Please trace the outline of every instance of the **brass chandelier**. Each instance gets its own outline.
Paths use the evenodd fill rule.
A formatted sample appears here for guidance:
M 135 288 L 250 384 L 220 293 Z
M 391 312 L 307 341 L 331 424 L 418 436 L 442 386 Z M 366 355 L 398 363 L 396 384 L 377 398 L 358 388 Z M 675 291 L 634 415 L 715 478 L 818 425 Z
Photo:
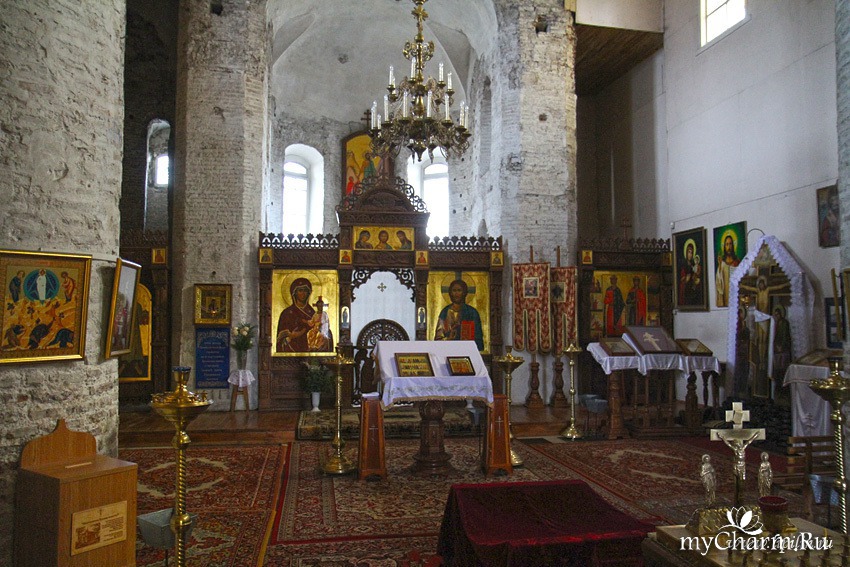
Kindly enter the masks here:
M 443 63 L 439 64 L 438 79 L 424 76 L 424 64 L 432 58 L 434 51 L 434 42 L 424 42 L 423 23 L 428 16 L 422 5 L 428 0 L 413 0 L 415 7 L 412 13 L 417 21 L 417 33 L 413 42 L 406 42 L 402 53 L 410 62 L 410 75 L 396 85 L 393 66 L 389 67 L 388 93 L 383 98 L 383 114 L 379 114 L 377 101 L 372 103 L 370 133 L 373 152 L 380 155 L 397 155 L 402 146 L 407 147 L 420 161 L 426 149 L 431 160 L 435 149 L 442 148 L 447 156 L 463 154 L 468 148 L 471 135 L 468 127 L 469 107 L 464 101 L 460 103 L 456 122 L 452 117 L 453 91 L 452 84 L 452 74 L 448 73 L 445 81 Z

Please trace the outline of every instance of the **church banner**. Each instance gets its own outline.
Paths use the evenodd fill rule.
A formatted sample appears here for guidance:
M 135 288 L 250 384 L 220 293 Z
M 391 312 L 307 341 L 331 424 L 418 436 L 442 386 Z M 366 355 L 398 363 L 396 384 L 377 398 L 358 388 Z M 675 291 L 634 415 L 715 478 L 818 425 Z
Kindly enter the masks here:
M 516 350 L 524 350 L 529 352 L 548 353 L 552 350 L 550 308 L 550 298 L 549 263 L 544 263 L 513 264 L 514 331 L 514 338 L 513 345 Z
M 551 292 L 554 339 L 554 352 L 558 354 L 563 353 L 564 349 L 571 344 L 578 346 L 578 338 L 576 308 L 577 302 L 577 267 L 560 267 L 550 268 Z

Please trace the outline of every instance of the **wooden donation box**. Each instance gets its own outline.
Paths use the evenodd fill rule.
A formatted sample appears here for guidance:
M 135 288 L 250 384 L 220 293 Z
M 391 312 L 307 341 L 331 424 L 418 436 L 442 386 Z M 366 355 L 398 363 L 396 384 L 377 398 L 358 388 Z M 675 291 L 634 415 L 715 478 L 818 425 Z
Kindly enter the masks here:
M 17 480 L 14 543 L 15 565 L 24 566 L 108 566 L 113 567 L 135 565 L 136 524 L 136 492 L 137 464 L 96 454 L 96 440 L 90 433 L 69 431 L 63 419 L 59 421 L 53 433 L 30 442 L 24 448 Z

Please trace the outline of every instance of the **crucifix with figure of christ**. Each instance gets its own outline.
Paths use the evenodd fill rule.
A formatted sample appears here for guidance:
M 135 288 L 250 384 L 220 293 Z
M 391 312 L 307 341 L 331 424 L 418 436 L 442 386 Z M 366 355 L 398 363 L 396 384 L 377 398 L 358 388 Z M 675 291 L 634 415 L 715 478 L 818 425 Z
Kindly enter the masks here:
M 735 484 L 734 505 L 740 507 L 746 474 L 745 452 L 747 447 L 754 441 L 765 440 L 765 428 L 753 428 L 747 429 L 743 428 L 743 423 L 750 420 L 750 410 L 744 410 L 741 402 L 733 402 L 731 411 L 726 411 L 725 417 L 727 422 L 732 422 L 732 429 L 711 429 L 710 434 L 710 440 L 715 441 L 720 440 L 733 450 L 735 458 L 733 467 L 735 478 Z

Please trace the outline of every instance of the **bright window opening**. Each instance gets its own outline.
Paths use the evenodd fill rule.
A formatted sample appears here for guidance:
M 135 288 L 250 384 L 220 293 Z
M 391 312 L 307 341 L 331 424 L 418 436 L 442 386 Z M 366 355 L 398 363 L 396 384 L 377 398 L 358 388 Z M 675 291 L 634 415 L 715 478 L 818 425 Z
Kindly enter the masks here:
M 164 187 L 168 185 L 169 181 L 169 158 L 168 154 L 160 154 L 155 161 L 155 185 L 159 187 Z
M 308 170 L 306 166 L 293 161 L 286 161 L 284 165 L 283 194 L 282 210 L 283 216 L 283 233 L 288 234 L 307 234 L 307 228 L 309 197 L 308 193 L 309 187 Z
M 710 42 L 741 21 L 746 17 L 746 7 L 745 0 L 701 0 L 701 26 L 702 46 Z

